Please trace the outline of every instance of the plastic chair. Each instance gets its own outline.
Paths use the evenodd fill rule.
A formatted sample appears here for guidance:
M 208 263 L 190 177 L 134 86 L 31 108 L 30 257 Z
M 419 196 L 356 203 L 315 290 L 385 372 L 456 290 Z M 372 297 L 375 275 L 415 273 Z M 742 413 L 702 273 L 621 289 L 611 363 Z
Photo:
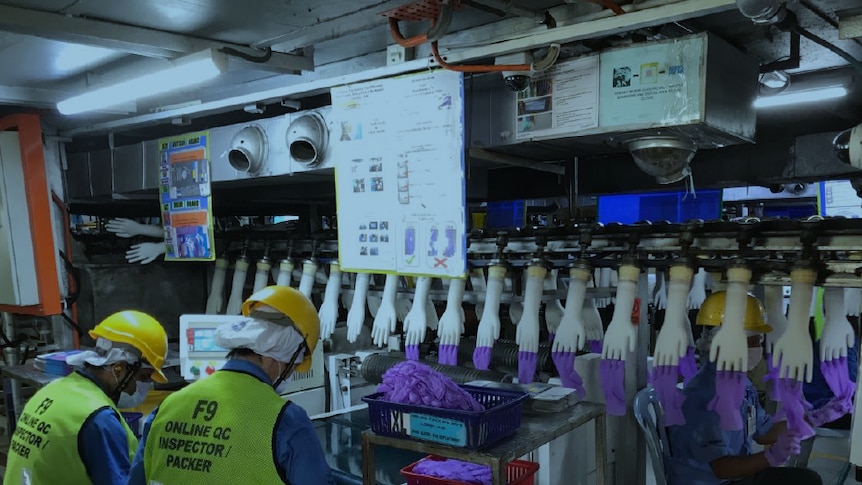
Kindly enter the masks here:
M 663 411 L 654 389 L 650 387 L 646 387 L 638 392 L 635 396 L 633 404 L 634 415 L 644 434 L 648 452 L 651 460 L 657 485 L 667 485 L 665 466 L 665 459 L 670 456 L 669 443 L 663 420 Z

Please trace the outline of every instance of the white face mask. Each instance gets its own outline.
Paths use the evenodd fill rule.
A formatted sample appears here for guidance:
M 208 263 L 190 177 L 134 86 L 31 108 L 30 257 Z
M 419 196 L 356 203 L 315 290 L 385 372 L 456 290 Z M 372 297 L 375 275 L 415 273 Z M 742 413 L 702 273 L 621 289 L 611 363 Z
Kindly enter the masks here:
M 761 347 L 755 348 L 747 348 L 748 356 L 748 366 L 747 370 L 750 371 L 754 369 L 760 362 L 763 358 L 763 351 Z
M 146 382 L 136 381 L 136 390 L 134 394 L 130 395 L 125 392 L 121 393 L 117 406 L 119 408 L 123 409 L 134 408 L 142 404 L 150 390 L 152 390 L 154 386 L 152 382 Z

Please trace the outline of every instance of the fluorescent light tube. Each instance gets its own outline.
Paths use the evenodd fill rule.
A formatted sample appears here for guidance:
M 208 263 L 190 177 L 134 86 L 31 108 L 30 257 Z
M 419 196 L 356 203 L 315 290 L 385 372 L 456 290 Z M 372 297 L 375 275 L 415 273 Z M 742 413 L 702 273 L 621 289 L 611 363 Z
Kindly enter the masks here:
M 754 103 L 754 108 L 765 108 L 806 103 L 831 99 L 839 98 L 847 95 L 847 89 L 842 86 L 837 87 L 833 87 L 778 94 L 779 95 L 758 97 Z
M 175 66 L 110 85 L 58 102 L 57 108 L 62 115 L 71 115 L 103 109 L 120 104 L 205 82 L 218 76 L 226 68 L 226 60 L 223 55 L 209 49 L 177 60 Z

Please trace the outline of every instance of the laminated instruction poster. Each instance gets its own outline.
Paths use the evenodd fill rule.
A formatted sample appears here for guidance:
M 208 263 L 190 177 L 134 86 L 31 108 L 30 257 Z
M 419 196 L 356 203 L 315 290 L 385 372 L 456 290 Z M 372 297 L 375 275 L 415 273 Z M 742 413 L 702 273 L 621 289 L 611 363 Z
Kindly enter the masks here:
M 331 134 L 335 153 L 339 251 L 340 264 L 344 270 L 438 276 L 461 276 L 466 270 L 465 197 L 463 116 L 463 82 L 461 74 L 443 70 L 438 70 L 338 87 L 331 89 L 335 132 Z
M 654 43 L 608 51 L 600 55 L 601 72 L 600 79 L 600 102 L 599 125 L 603 128 L 613 128 L 634 125 L 652 124 L 658 126 L 671 124 L 676 125 L 700 120 L 705 37 L 695 36 L 667 42 Z
M 166 247 L 165 261 L 198 261 L 215 259 L 214 237 L 212 219 L 210 178 L 208 144 L 208 132 L 198 132 L 159 140 L 160 154 L 160 200 Z
M 824 216 L 840 216 L 848 218 L 858 218 L 862 217 L 862 199 L 857 195 L 856 191 L 849 180 L 831 180 L 820 183 L 820 214 Z
M 599 77 L 598 69 L 599 61 L 598 56 L 591 56 L 558 64 L 534 76 L 528 88 L 517 93 L 516 124 L 516 139 L 530 139 L 566 133 L 573 133 L 598 127 Z

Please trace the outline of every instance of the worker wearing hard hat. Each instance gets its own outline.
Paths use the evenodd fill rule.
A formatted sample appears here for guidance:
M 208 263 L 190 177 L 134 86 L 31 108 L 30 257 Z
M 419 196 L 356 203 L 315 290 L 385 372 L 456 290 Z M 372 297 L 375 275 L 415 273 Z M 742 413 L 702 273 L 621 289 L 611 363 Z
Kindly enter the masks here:
M 152 381 L 163 383 L 167 381 L 161 370 L 167 352 L 167 338 L 164 329 L 152 316 L 136 311 L 122 311 L 109 316 L 88 333 L 96 340 L 95 350 L 82 352 L 67 358 L 67 363 L 75 367 L 75 372 L 51 383 L 38 391 L 25 405 L 12 436 L 3 483 L 11 485 L 36 484 L 126 484 L 131 461 L 137 447 L 137 440 L 118 409 L 139 406 L 152 386 Z
M 310 300 L 293 287 L 269 286 L 257 292 L 244 302 L 242 312 L 247 318 L 232 324 L 222 324 L 215 332 L 215 344 L 229 351 L 227 361 L 222 369 L 169 396 L 145 422 L 143 436 L 132 466 L 129 483 L 135 485 L 155 484 L 266 483 L 288 483 L 294 485 L 324 485 L 331 482 L 331 474 L 315 431 L 307 414 L 301 407 L 279 396 L 294 371 L 307 372 L 311 369 L 313 351 L 319 340 L 319 316 Z
M 708 405 L 716 395 L 716 365 L 708 361 L 711 342 L 720 327 L 724 314 L 726 293 L 720 290 L 707 298 L 698 313 L 697 324 L 707 326 L 695 345 L 704 364 L 686 384 L 684 390 L 685 400 L 682 409 L 686 424 L 667 428 L 671 451 L 667 463 L 669 485 L 764 484 L 822 484 L 821 478 L 812 470 L 796 468 L 778 468 L 799 452 L 800 435 L 787 430 L 785 422 L 775 422 L 760 405 L 757 393 L 749 379 L 745 378 L 745 393 L 740 411 L 742 429 L 737 431 L 722 429 L 720 416 L 714 411 L 708 410 Z M 762 304 L 754 296 L 748 295 L 744 324 L 747 337 L 749 372 L 763 359 L 763 334 L 773 330 L 766 323 Z M 765 452 L 753 453 L 753 441 L 768 446 Z

